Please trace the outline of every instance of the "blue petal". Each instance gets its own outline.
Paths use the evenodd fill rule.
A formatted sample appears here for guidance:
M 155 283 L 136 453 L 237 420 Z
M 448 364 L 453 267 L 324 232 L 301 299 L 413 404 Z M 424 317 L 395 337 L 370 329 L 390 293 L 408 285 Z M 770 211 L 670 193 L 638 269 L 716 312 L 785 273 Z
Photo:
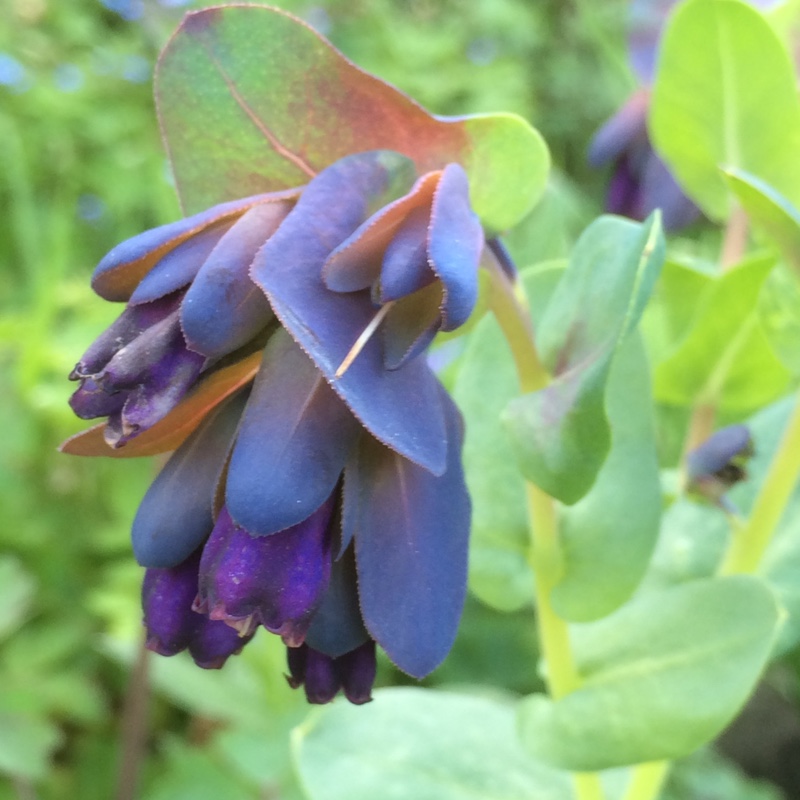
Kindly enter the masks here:
M 181 323 L 188 347 L 209 357 L 221 357 L 245 344 L 261 331 L 273 316 L 265 295 L 249 278 L 249 269 L 256 252 L 274 232 L 289 210 L 289 203 L 263 203 L 247 211 L 222 238 L 202 266 L 186 294 L 181 309 Z
M 430 207 L 420 207 L 411 212 L 390 241 L 384 254 L 381 272 L 381 300 L 385 302 L 398 299 L 414 292 L 433 282 L 436 278 L 428 263 L 427 242 Z
M 652 150 L 642 175 L 641 186 L 641 205 L 639 209 L 640 218 L 644 219 L 656 208 L 661 209 L 663 226 L 666 231 L 675 231 L 687 226 L 699 218 L 700 210 L 685 194 L 672 175 L 666 165 Z
M 306 643 L 311 647 L 331 657 L 336 658 L 349 652 L 367 641 L 369 637 L 361 617 L 358 599 L 356 569 L 351 549 L 341 559 L 333 564 L 328 588 L 307 632 Z
M 436 477 L 405 460 L 367 436 L 362 440 L 359 452 L 358 508 L 355 541 L 361 608 L 367 629 L 398 667 L 414 677 L 422 678 L 438 666 L 449 651 L 455 637 L 466 593 L 468 536 L 470 523 L 470 502 L 461 465 L 462 425 L 459 412 L 441 389 L 447 412 L 449 446 L 447 470 L 441 477 Z M 353 484 L 345 483 L 345 493 Z
M 322 172 L 309 184 L 295 208 L 256 257 L 251 273 L 255 281 L 264 289 L 277 316 L 312 359 L 362 424 L 381 442 L 434 473 L 442 473 L 446 462 L 446 434 L 436 378 L 422 359 L 414 359 L 401 370 L 389 371 L 384 368 L 382 341 L 374 335 L 341 378 L 335 377 L 337 370 L 376 312 L 366 291 L 340 295 L 325 288 L 320 271 L 330 251 L 358 227 L 370 210 L 369 203 L 382 194 L 390 182 L 392 170 L 403 166 L 406 159 L 394 153 L 375 152 L 344 158 Z
M 590 144 L 586 160 L 592 167 L 600 167 L 620 157 L 637 139 L 646 136 L 646 122 L 650 95 L 645 91 L 639 90 L 630 97 L 618 112 L 607 121 L 595 134 Z
M 441 327 L 442 322 L 441 318 L 442 286 L 437 282 L 397 301 L 387 316 L 383 328 L 384 352 L 384 363 L 389 370 L 398 369 L 425 350 Z
M 172 567 L 186 559 L 209 535 L 213 527 L 212 504 L 216 483 L 246 401 L 246 394 L 239 395 L 215 410 L 172 456 L 150 487 L 140 505 L 132 526 L 132 541 L 134 554 L 140 564 L 147 567 Z
M 326 501 L 334 489 L 359 431 L 358 423 L 344 404 L 331 389 L 313 363 L 284 330 L 280 329 L 269 340 L 242 423 L 228 471 L 226 498 L 228 509 L 235 522 L 254 535 L 268 535 L 296 525 L 307 518 Z
M 397 229 L 412 210 L 421 203 L 429 208 L 433 183 L 438 175 L 429 173 L 415 182 L 410 192 L 385 205 L 360 225 L 331 251 L 323 266 L 322 275 L 325 285 L 333 291 L 342 292 L 358 291 L 370 287 L 380 276 L 382 255 Z M 413 177 L 414 172 L 412 164 L 400 162 L 394 170 L 394 182 L 401 185 Z
M 468 177 L 459 164 L 449 164 L 444 170 L 434 195 L 428 241 L 428 253 L 431 266 L 444 285 L 444 299 L 442 311 L 442 331 L 451 331 L 463 324 L 473 311 L 478 297 L 478 266 L 484 242 L 483 231 L 477 216 L 470 207 Z
M 129 303 L 135 305 L 153 301 L 184 287 L 192 281 L 205 261 L 233 223 L 229 220 L 212 225 L 178 245 L 163 257 L 143 278 L 131 296 Z
M 171 249 L 216 221 L 238 215 L 256 203 L 272 197 L 271 193 L 220 204 L 198 214 L 144 232 L 121 243 L 111 250 L 99 263 L 92 276 L 92 288 L 104 299 L 112 301 L 126 301 L 136 286 L 153 265 Z

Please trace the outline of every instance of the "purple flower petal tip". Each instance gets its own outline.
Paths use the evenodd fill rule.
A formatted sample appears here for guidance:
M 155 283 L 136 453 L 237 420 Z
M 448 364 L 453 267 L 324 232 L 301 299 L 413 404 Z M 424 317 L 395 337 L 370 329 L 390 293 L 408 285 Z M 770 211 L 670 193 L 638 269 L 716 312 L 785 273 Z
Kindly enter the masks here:
M 332 560 L 329 529 L 334 503 L 331 497 L 308 519 L 287 530 L 264 537 L 255 537 L 235 524 L 227 510 L 223 508 L 204 551 L 200 566 L 199 601 L 208 608 L 210 619 L 223 621 L 241 632 L 248 633 L 260 624 L 273 633 L 284 636 L 289 644 L 301 644 L 314 613 L 320 604 L 329 580 Z
M 294 648 L 287 648 L 287 662 L 290 673 L 286 678 L 293 690 L 303 686 L 309 703 L 316 704 L 330 703 L 341 690 L 352 704 L 360 705 L 372 701 L 371 693 L 376 674 L 375 642 L 370 640 L 354 650 L 336 658 L 332 657 L 305 645 Z

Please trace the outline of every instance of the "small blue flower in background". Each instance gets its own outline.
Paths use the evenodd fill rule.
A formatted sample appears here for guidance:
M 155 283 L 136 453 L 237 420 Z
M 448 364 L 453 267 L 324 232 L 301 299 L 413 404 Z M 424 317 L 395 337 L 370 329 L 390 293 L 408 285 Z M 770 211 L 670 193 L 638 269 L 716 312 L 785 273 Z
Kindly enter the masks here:
M 56 67 L 53 77 L 56 88 L 63 92 L 68 93 L 76 92 L 82 88 L 85 82 L 85 77 L 81 68 L 74 64 L 68 63 L 63 63 Z
M 128 21 L 135 21 L 141 18 L 144 12 L 144 5 L 143 0 L 99 0 L 105 8 L 118 14 L 124 19 Z
M 738 424 L 725 427 L 717 431 L 705 441 L 686 455 L 687 493 L 708 500 L 732 514 L 736 514 L 737 510 L 725 495 L 736 484 L 747 479 L 746 464 L 754 454 L 754 447 L 749 429 L 744 425 Z
M 684 194 L 664 163 L 653 150 L 647 132 L 647 117 L 649 105 L 649 90 L 644 88 L 636 91 L 625 104 L 595 135 L 589 148 L 588 159 L 591 166 L 600 167 L 610 163 L 614 165 L 612 175 L 607 192 L 605 206 L 607 211 L 637 220 L 644 220 L 657 208 L 661 209 L 664 227 L 668 230 L 677 230 L 690 224 L 699 217 L 700 211 Z
M 463 428 L 459 412 L 429 366 L 425 351 L 437 332 L 455 330 L 467 320 L 476 303 L 483 231 L 470 206 L 466 172 L 457 164 L 418 176 L 412 161 L 394 152 L 376 151 L 345 157 L 318 174 L 304 188 L 245 198 L 136 236 L 111 251 L 94 271 L 93 286 L 103 298 L 127 302 L 121 316 L 86 352 L 69 377 L 80 382 L 70 404 L 81 418 L 107 417 L 106 422 L 83 435 L 117 451 L 150 442 L 160 430 L 174 453 L 145 495 L 132 526 L 133 549 L 146 572 L 142 597 L 149 648 L 168 656 L 187 648 L 200 667 L 219 667 L 263 626 L 287 644 L 291 686 L 304 686 L 309 702 L 328 702 L 341 690 L 354 704 L 368 701 L 375 672 L 376 641 L 405 673 L 422 678 L 442 662 L 453 642 L 465 597 L 470 504 L 461 464 Z
M 25 91 L 29 86 L 31 81 L 27 71 L 23 65 L 15 58 L 8 53 L 0 52 L 0 85 L 7 87 L 18 93 Z
M 81 194 L 77 200 L 77 213 L 80 219 L 90 223 L 94 223 L 100 220 L 106 214 L 106 207 L 102 199 L 93 194 Z
M 630 20 L 628 41 L 629 61 L 641 85 L 628 99 L 620 110 L 600 128 L 590 143 L 588 159 L 591 166 L 598 167 L 613 164 L 612 174 L 607 192 L 605 206 L 607 211 L 643 221 L 657 208 L 661 209 L 665 230 L 677 230 L 694 222 L 700 215 L 700 211 L 682 191 L 666 166 L 652 148 L 647 129 L 650 94 L 649 89 L 655 74 L 658 43 L 665 20 L 676 0 L 633 0 L 629 10 Z
M 649 108 L 649 89 L 655 77 L 659 42 L 667 16 L 679 0 L 633 0 L 629 7 L 628 52 L 630 64 L 640 85 L 619 111 L 600 128 L 591 141 L 587 158 L 591 166 L 599 168 L 611 164 L 613 168 L 605 204 L 607 211 L 642 221 L 657 208 L 661 209 L 665 230 L 679 230 L 700 218 L 700 210 L 683 192 L 665 164 L 653 150 L 647 131 L 647 119 Z M 777 5 L 780 0 L 749 0 L 750 4 L 763 9 Z

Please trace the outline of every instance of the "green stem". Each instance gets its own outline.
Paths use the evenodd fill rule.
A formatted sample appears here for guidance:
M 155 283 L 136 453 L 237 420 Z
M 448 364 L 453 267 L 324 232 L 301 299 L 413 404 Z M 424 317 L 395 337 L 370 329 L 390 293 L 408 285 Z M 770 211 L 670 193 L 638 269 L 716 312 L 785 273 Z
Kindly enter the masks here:
M 545 387 L 549 379 L 548 374 L 541 362 L 535 343 L 527 300 L 519 283 L 512 280 L 499 263 L 500 251 L 495 251 L 491 245 L 486 251 L 488 255 L 488 273 L 490 277 L 489 298 L 489 305 L 499 324 L 512 353 L 519 379 L 521 393 L 526 394 Z
M 631 779 L 625 794 L 622 800 L 655 800 L 659 797 L 667 776 L 670 765 L 668 761 L 647 762 L 639 765 L 633 769 Z
M 729 358 L 718 365 L 714 372 L 713 380 L 705 386 L 692 411 L 684 446 L 682 463 L 685 463 L 685 454 L 710 437 L 713 432 L 716 413 L 717 398 L 735 358 L 736 348 L 728 348 Z M 719 264 L 721 273 L 725 273 L 741 260 L 746 250 L 748 231 L 748 219 L 742 208 L 738 206 L 731 212 L 723 236 Z
M 556 700 L 580 687 L 580 679 L 572 651 L 567 622 L 554 611 L 551 602 L 551 594 L 561 575 L 561 562 L 555 502 L 548 494 L 532 483 L 526 482 L 526 496 L 528 509 L 530 538 L 529 560 L 535 576 L 535 594 L 539 637 L 546 670 L 546 679 L 551 696 Z M 547 386 L 548 377 L 537 352 L 528 307 L 522 288 L 514 283 L 497 260 L 500 255 L 490 246 L 490 306 L 511 349 L 523 395 Z M 596 773 L 579 773 L 574 776 L 577 800 L 605 800 L 599 777 Z
M 777 451 L 774 456 L 748 519 L 734 534 L 729 549 L 720 569 L 720 574 L 751 573 L 757 570 L 762 557 L 783 514 L 800 475 L 800 395 L 798 395 L 792 414 Z
M 574 661 L 567 622 L 556 613 L 551 604 L 551 594 L 561 575 L 561 555 L 559 546 L 556 513 L 553 499 L 532 483 L 526 483 L 526 489 L 531 536 L 530 549 L 530 563 L 536 578 L 535 587 L 536 606 L 542 652 L 547 668 L 546 678 L 550 694 L 556 700 L 580 687 L 580 678 Z

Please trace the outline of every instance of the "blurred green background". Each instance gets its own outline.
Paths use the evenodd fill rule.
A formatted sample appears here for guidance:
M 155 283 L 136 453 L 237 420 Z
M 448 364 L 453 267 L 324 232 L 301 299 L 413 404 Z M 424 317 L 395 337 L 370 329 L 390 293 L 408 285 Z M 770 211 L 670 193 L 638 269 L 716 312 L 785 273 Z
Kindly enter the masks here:
M 119 312 L 91 294 L 87 278 L 101 256 L 122 239 L 180 215 L 158 133 L 151 92 L 152 69 L 159 50 L 191 3 L 167 0 L 0 0 L 0 549 L 0 798 L 192 798 L 299 798 L 290 766 L 287 734 L 307 714 L 303 697 L 288 690 L 282 677 L 283 652 L 275 637 L 262 636 L 221 672 L 204 673 L 182 659 L 142 659 L 138 568 L 127 543 L 130 521 L 156 465 L 149 461 L 84 460 L 58 455 L 57 444 L 83 426 L 69 411 L 67 374 L 88 344 Z M 635 85 L 624 58 L 625 2 L 493 0 L 332 0 L 316 3 L 287 1 L 273 3 L 306 19 L 362 67 L 394 83 L 437 114 L 506 110 L 521 114 L 541 130 L 552 149 L 555 167 L 545 201 L 508 239 L 522 264 L 566 254 L 575 235 L 601 208 L 604 178 L 585 167 L 585 151 L 591 134 Z M 490 684 L 509 691 L 533 690 L 534 629 L 529 612 L 502 615 L 470 602 L 456 649 L 430 682 L 438 684 Z M 703 763 L 686 771 L 680 780 L 723 786 L 713 797 L 730 797 L 720 772 Z M 378 685 L 405 681 L 384 662 Z M 143 764 L 139 790 L 134 795 L 131 762 Z

